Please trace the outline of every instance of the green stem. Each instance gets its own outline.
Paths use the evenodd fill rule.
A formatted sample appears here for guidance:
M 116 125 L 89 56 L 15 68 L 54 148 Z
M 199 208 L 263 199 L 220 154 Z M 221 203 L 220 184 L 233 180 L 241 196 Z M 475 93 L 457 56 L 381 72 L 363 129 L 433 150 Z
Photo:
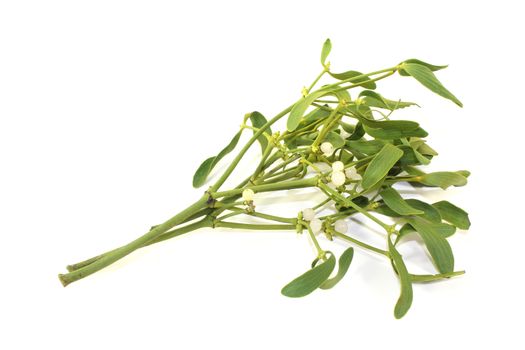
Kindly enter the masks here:
M 246 186 L 245 189 L 252 189 L 255 193 L 262 192 L 285 190 L 292 189 L 309 187 L 313 187 L 317 185 L 318 180 L 317 176 L 312 178 L 304 179 L 275 183 L 265 184 L 253 186 Z M 244 189 L 233 189 L 226 191 L 211 193 L 212 197 L 217 199 L 218 198 L 227 197 L 235 195 L 242 193 Z
M 308 223 L 304 223 L 304 224 L 307 228 L 308 233 L 316 249 L 318 254 L 318 258 L 324 258 L 325 254 L 325 252 L 320 246 L 317 239 L 316 239 L 315 235 L 312 231 L 310 226 Z M 294 228 L 295 230 L 295 225 Z
M 334 91 L 348 90 L 354 88 L 359 87 L 365 84 L 378 81 L 388 77 L 394 74 L 395 72 L 396 71 L 392 71 L 388 73 L 380 76 L 380 77 L 374 79 L 370 79 L 359 83 L 353 84 L 349 86 L 339 88 Z
M 328 71 L 326 67 L 323 70 L 316 78 L 312 83 L 308 89 L 308 92 L 310 92 L 316 84 L 327 71 Z
M 255 224 L 239 223 L 219 221 L 213 226 L 217 227 L 237 229 L 258 230 L 295 230 L 297 226 L 288 224 Z
M 383 73 L 390 72 L 393 74 L 399 68 L 396 66 L 394 67 L 388 68 L 380 70 L 365 74 L 362 74 L 357 76 L 342 80 L 336 83 L 325 86 L 325 88 L 332 87 L 343 84 L 348 82 L 352 82 L 359 79 L 363 78 L 367 78 L 373 75 L 375 75 Z M 361 82 L 360 84 L 365 83 L 371 81 Z
M 163 234 L 189 217 L 206 207 L 209 196 L 205 195 L 196 202 L 187 208 L 142 236 L 131 242 L 121 247 L 114 250 L 88 265 L 67 274 L 60 274 L 59 278 L 63 285 L 66 286 L 71 283 L 88 276 L 104 268 L 129 254 L 135 250 L 143 246 L 149 242 L 159 238 Z
M 389 253 L 386 251 L 367 244 L 356 239 L 339 232 L 333 230 L 333 235 L 360 246 L 361 247 L 375 252 L 383 255 L 387 257 L 389 257 Z

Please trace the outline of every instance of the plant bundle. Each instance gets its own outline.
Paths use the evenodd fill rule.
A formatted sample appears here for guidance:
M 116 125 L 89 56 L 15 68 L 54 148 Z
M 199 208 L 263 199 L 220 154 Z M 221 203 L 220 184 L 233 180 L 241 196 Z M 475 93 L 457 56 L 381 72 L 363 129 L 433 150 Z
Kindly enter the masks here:
M 377 82 L 395 74 L 414 79 L 433 92 L 461 106 L 461 102 L 439 82 L 434 73 L 446 67 L 433 65 L 416 59 L 408 59 L 392 67 L 364 74 L 352 70 L 341 73 L 332 73 L 327 57 L 332 48 L 329 38 L 323 45 L 321 56 L 322 71 L 309 87 L 304 87 L 300 98 L 269 121 L 259 111 L 246 114 L 240 129 L 225 148 L 216 155 L 205 160 L 198 168 L 192 181 L 196 188 L 204 185 L 221 159 L 236 148 L 242 133 L 248 130 L 252 136 L 218 178 L 198 200 L 179 213 L 128 244 L 81 262 L 67 266 L 68 273 L 58 275 L 64 286 L 95 273 L 140 248 L 203 228 L 227 228 L 245 230 L 288 230 L 307 235 L 317 250 L 311 268 L 282 288 L 282 294 L 289 297 L 303 297 L 318 289 L 329 289 L 338 283 L 349 270 L 355 246 L 381 255 L 389 260 L 400 282 L 401 291 L 394 310 L 395 318 L 402 318 L 411 306 L 413 295 L 412 284 L 449 278 L 465 272 L 454 270 L 454 257 L 447 239 L 458 229 L 468 229 L 470 224 L 467 212 L 447 201 L 428 203 L 415 199 L 407 199 L 395 188 L 398 183 L 408 183 L 416 188 L 462 186 L 467 184 L 468 170 L 425 172 L 422 167 L 428 165 L 437 153 L 424 139 L 429 134 L 415 121 L 392 119 L 394 111 L 418 105 L 412 102 L 388 99 L 375 91 Z M 297 208 L 297 216 L 285 217 L 258 211 L 253 195 L 262 196 L 269 192 L 316 187 L 326 198 L 312 208 Z M 409 273 L 398 248 L 409 234 L 419 235 L 437 272 L 428 276 Z M 384 231 L 385 247 L 375 247 L 349 235 L 347 219 L 357 215 L 364 216 Z M 230 190 L 222 188 L 250 147 L 260 145 L 261 154 L 250 176 Z M 337 260 L 332 252 L 322 248 L 318 238 L 324 236 L 329 240 L 340 239 L 350 244 Z M 242 223 L 237 219 L 244 216 L 257 218 L 265 223 Z M 275 122 L 286 118 L 286 130 L 274 132 Z M 315 89 L 321 77 L 333 77 L 332 82 Z

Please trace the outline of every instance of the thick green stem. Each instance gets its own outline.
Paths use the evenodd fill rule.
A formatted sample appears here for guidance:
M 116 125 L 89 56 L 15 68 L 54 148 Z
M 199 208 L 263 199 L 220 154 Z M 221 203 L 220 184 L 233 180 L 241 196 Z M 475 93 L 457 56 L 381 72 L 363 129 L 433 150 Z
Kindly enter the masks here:
M 207 206 L 207 202 L 209 199 L 209 195 L 205 195 L 192 205 L 181 212 L 137 239 L 103 256 L 90 264 L 72 272 L 65 274 L 60 274 L 59 278 L 63 285 L 66 286 L 71 283 L 88 276 L 104 268 L 118 260 L 126 256 L 135 250 L 141 247 L 149 242 L 154 240 L 175 226 L 181 223 L 186 219 Z
M 282 182 L 277 183 L 265 184 L 253 186 L 247 186 L 243 189 L 234 189 L 226 191 L 211 193 L 212 197 L 216 199 L 219 198 L 232 196 L 237 195 L 242 193 L 244 189 L 252 189 L 255 193 L 262 192 L 285 190 L 292 189 L 309 187 L 313 187 L 317 185 L 318 180 L 317 176 L 312 178 L 304 179 Z
M 169 239 L 194 231 L 198 229 L 208 227 L 212 227 L 213 220 L 210 216 L 206 216 L 205 218 L 196 222 L 189 224 L 189 225 L 168 231 L 158 237 L 158 238 L 148 242 L 141 247 L 141 248 Z M 75 264 L 68 265 L 66 269 L 70 272 L 77 270 L 90 264 L 109 254 L 110 254 L 117 250 L 118 248 Z
M 288 224 L 255 224 L 239 223 L 219 221 L 215 223 L 215 227 L 230 228 L 236 229 L 259 230 L 295 230 L 297 226 Z

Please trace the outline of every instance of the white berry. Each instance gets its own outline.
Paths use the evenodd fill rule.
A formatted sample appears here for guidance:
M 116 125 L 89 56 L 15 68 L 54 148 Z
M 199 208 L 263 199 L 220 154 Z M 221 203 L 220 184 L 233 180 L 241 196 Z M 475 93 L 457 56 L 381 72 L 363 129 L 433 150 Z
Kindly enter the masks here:
M 345 220 L 340 219 L 335 222 L 334 227 L 336 231 L 342 233 L 346 233 L 348 229 L 348 226 Z
M 314 234 L 318 233 L 321 231 L 322 227 L 322 223 L 320 219 L 314 218 L 314 219 L 310 221 L 309 226 L 310 224 L 310 228 Z
M 345 179 L 345 174 L 341 171 L 334 171 L 331 176 L 331 182 L 337 187 L 344 185 L 346 178 Z
M 333 153 L 334 149 L 332 144 L 329 142 L 323 142 L 320 147 L 321 150 L 325 156 L 329 156 Z
M 307 209 L 302 210 L 302 214 L 303 220 L 308 221 L 310 221 L 314 219 L 315 217 L 315 212 L 314 210 L 310 208 L 305 208 Z
M 357 173 L 356 169 L 355 167 L 352 167 L 345 169 L 345 174 L 347 178 L 352 179 L 361 179 L 361 175 Z
M 243 199 L 248 202 L 251 201 L 253 201 L 254 193 L 254 191 L 250 189 L 245 189 L 242 194 Z
M 343 171 L 344 169 L 344 163 L 340 161 L 337 161 L 332 164 L 332 170 L 335 172 L 339 171 Z

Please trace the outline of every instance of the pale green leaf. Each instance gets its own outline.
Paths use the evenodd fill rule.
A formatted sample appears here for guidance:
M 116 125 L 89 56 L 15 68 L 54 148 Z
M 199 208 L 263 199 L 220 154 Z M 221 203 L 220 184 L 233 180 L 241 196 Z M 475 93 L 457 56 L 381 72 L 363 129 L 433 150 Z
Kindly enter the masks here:
M 432 206 L 437 209 L 440 213 L 444 220 L 461 229 L 468 230 L 471 224 L 467 212 L 451 203 L 447 201 L 441 201 L 433 204 Z
M 282 288 L 281 293 L 286 296 L 296 298 L 305 296 L 309 294 L 319 287 L 324 282 L 328 279 L 335 267 L 336 260 L 333 254 L 329 253 L 331 257 L 295 279 Z
M 467 184 L 467 178 L 457 172 L 434 172 L 419 176 L 419 182 L 428 186 L 432 186 L 441 187 L 443 190 L 451 186 L 463 186 Z
M 253 112 L 249 114 L 249 119 L 251 120 L 252 126 L 259 129 L 263 127 L 267 122 L 267 119 L 260 113 L 256 111 Z M 261 150 L 263 154 L 268 144 L 268 140 L 266 136 L 262 133 L 257 139 L 261 146 Z M 270 127 L 266 128 L 265 133 L 269 135 L 272 135 L 272 131 Z M 254 129 L 253 133 L 255 134 L 256 132 Z
M 386 144 L 374 157 L 368 166 L 363 176 L 362 182 L 362 186 L 365 190 L 369 188 L 376 184 L 388 174 L 388 172 L 403 155 L 403 151 L 391 144 Z
M 330 39 L 326 39 L 326 41 L 324 42 L 321 54 L 321 63 L 324 67 L 327 58 L 330 53 L 332 46 Z
M 408 223 L 417 231 L 423 240 L 439 272 L 444 273 L 452 272 L 454 269 L 454 258 L 451 247 L 446 239 L 435 230 L 431 223 L 421 218 L 415 217 L 407 219 Z
M 339 265 L 337 275 L 327 280 L 319 287 L 322 289 L 329 289 L 333 287 L 344 277 L 348 270 L 353 258 L 354 250 L 351 246 L 343 252 L 339 259 Z
M 394 315 L 396 319 L 400 319 L 407 313 L 411 306 L 413 299 L 412 281 L 402 257 L 396 249 L 392 242 L 388 238 L 388 246 L 391 259 L 396 270 L 399 278 L 401 291 L 394 310 Z
M 420 64 L 410 63 L 402 63 L 402 69 L 430 90 L 439 95 L 452 101 L 462 108 L 463 104 L 448 90 L 444 87 L 441 83 L 429 68 L 425 66 Z
M 380 192 L 380 195 L 387 206 L 391 209 L 399 214 L 404 216 L 409 215 L 419 215 L 424 214 L 424 212 L 413 207 L 408 204 L 395 189 L 391 187 L 388 187 Z

